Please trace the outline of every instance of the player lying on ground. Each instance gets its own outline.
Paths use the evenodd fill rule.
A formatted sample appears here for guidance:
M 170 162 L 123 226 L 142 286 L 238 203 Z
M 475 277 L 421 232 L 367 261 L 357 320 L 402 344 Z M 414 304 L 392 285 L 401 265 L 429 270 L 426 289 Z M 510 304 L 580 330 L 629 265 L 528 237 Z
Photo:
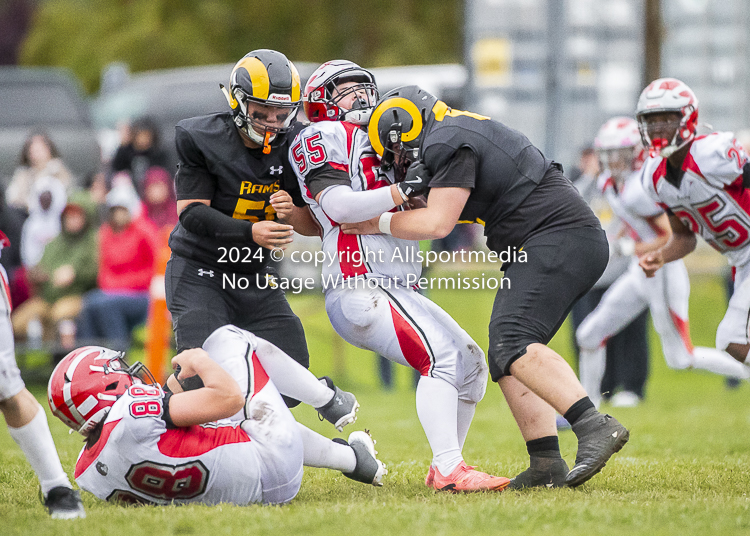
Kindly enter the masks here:
M 750 312 L 750 194 L 750 163 L 747 155 L 730 132 L 716 132 L 697 137 L 698 101 L 692 90 L 680 80 L 667 78 L 654 81 L 644 89 L 639 99 L 636 113 L 643 142 L 650 152 L 642 171 L 642 183 L 647 192 L 667 211 L 673 234 L 665 246 L 640 258 L 640 264 L 647 276 L 652 277 L 667 264 L 684 257 L 695 249 L 698 235 L 724 255 L 732 266 L 735 274 L 735 289 L 716 335 L 716 348 L 725 351 L 741 363 L 746 363 L 750 342 L 748 319 Z
M 324 230 L 323 249 L 335 261 L 323 269 L 326 310 L 336 332 L 353 345 L 373 351 L 399 364 L 412 367 L 420 373 L 416 396 L 417 413 L 433 453 L 432 461 L 425 481 L 426 485 L 438 490 L 462 491 L 501 490 L 509 486 L 508 478 L 492 476 L 468 466 L 464 461 L 462 451 L 477 404 L 486 391 L 488 370 L 483 352 L 472 338 L 442 309 L 406 284 L 408 278 L 420 279 L 421 263 L 411 261 L 419 251 L 419 242 L 383 235 L 358 237 L 340 233 L 340 223 L 361 221 L 405 204 L 407 200 L 394 182 L 394 175 L 380 172 L 380 158 L 371 146 L 364 128 L 377 100 L 377 89 L 372 74 L 350 61 L 334 60 L 321 65 L 311 76 L 305 88 L 303 103 L 307 116 L 313 123 L 299 134 L 290 145 L 290 158 L 305 199 Z M 358 255 L 366 256 L 371 252 L 366 262 L 358 262 Z M 401 263 L 393 258 L 408 259 Z
M 185 350 L 172 359 L 177 372 L 169 377 L 164 388 L 152 382 L 151 374 L 140 362 L 128 367 L 120 354 L 101 347 L 83 347 L 67 355 L 55 368 L 47 390 L 51 409 L 64 423 L 87 438 L 76 464 L 74 477 L 81 488 L 105 500 L 161 504 L 198 502 L 202 503 L 275 504 L 292 501 L 300 487 L 303 463 L 339 470 L 354 480 L 380 486 L 386 468 L 375 456 L 374 443 L 366 432 L 352 432 L 348 442 L 328 439 L 297 423 L 280 396 L 280 392 L 317 407 L 322 416 L 339 427 L 354 421 L 357 402 L 352 394 L 329 388 L 298 363 L 266 341 L 231 325 L 218 328 L 206 341 L 203 349 Z
M 459 221 L 482 223 L 489 248 L 499 254 L 522 247 L 525 261 L 508 263 L 503 274 L 513 285 L 498 290 L 490 319 L 488 359 L 491 376 L 501 387 L 525 440 L 530 457 L 530 468 L 515 477 L 513 487 L 580 485 L 599 472 L 612 455 L 626 444 L 630 433 L 616 419 L 598 412 L 565 359 L 547 346 L 576 301 L 588 291 L 600 277 L 608 261 L 608 243 L 599 221 L 563 173 L 560 165 L 546 158 L 524 135 L 500 123 L 474 113 L 455 110 L 416 85 L 393 89 L 380 100 L 369 121 L 368 132 L 371 144 L 382 158 L 381 165 L 392 166 L 403 179 L 402 191 L 410 197 L 429 191 L 427 207 L 394 213 L 388 212 L 365 222 L 341 225 L 345 234 L 383 234 L 409 240 L 444 238 Z M 555 409 L 569 421 L 579 441 L 575 465 L 570 472 L 560 454 L 555 419 Z
M 667 365 L 675 369 L 699 368 L 723 375 L 743 379 L 750 379 L 750 370 L 735 360 L 725 352 L 713 348 L 693 347 L 690 337 L 688 319 L 688 304 L 690 285 L 687 271 L 681 259 L 666 264 L 653 278 L 647 278 L 638 263 L 638 258 L 665 245 L 671 234 L 668 218 L 663 209 L 650 198 L 643 188 L 641 181 L 642 148 L 637 122 L 632 118 L 619 117 L 609 120 L 601 128 L 594 142 L 605 170 L 599 178 L 599 185 L 613 211 L 623 223 L 623 236 L 611 247 L 633 257 L 629 269 L 616 280 L 603 296 L 600 303 L 578 328 L 576 335 L 581 351 L 579 364 L 581 383 L 597 407 L 601 401 L 601 384 L 605 369 L 607 340 L 621 331 L 648 307 L 661 343 Z
M 77 491 L 73 490 L 69 480 L 62 467 L 48 425 L 45 411 L 26 388 L 17 365 L 15 357 L 14 339 L 10 317 L 11 305 L 7 274 L 0 264 L 0 412 L 4 416 L 10 435 L 21 449 L 38 478 L 44 502 L 52 518 L 59 519 L 85 518 L 85 512 Z M 10 247 L 10 241 L 0 229 L 0 253 L 4 247 Z

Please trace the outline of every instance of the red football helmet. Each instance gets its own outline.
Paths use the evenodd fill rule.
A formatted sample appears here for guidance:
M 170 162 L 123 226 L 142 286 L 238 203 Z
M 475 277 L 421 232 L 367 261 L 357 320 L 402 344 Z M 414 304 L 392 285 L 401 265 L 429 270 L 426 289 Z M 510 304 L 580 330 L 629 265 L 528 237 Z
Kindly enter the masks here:
M 638 101 L 636 114 L 643 143 L 649 150 L 649 156 L 654 157 L 659 156 L 668 157 L 694 139 L 696 133 L 698 117 L 698 100 L 693 91 L 682 81 L 672 78 L 662 78 L 654 81 L 643 90 Z M 678 114 L 679 120 L 674 123 L 674 134 L 671 140 L 661 136 L 653 139 L 649 131 L 649 116 L 653 114 L 671 112 Z
M 310 121 L 314 122 L 325 121 L 345 121 L 359 125 L 366 125 L 378 99 L 378 92 L 374 77 L 370 72 L 349 61 L 343 60 L 333 60 L 323 64 L 308 78 L 303 97 L 303 105 L 305 113 Z M 354 102 L 351 110 L 339 108 L 339 101 L 353 92 L 358 92 L 358 97 Z M 356 82 L 356 85 L 347 88 L 340 93 L 335 91 L 337 86 L 345 82 Z
M 123 353 L 101 347 L 87 346 L 73 351 L 60 361 L 51 375 L 48 386 L 48 401 L 53 414 L 74 430 L 85 436 L 105 417 L 119 397 L 133 384 L 142 383 L 152 384 L 156 383 L 153 377 L 146 367 L 139 362 L 130 366 L 123 360 Z

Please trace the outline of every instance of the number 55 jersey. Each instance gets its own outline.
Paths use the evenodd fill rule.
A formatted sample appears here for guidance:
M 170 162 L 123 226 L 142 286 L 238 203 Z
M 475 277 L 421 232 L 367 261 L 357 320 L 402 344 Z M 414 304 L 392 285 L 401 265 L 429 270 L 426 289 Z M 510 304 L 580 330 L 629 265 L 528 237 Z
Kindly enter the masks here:
M 743 266 L 750 261 L 750 216 L 750 192 L 743 187 L 743 168 L 749 159 L 730 132 L 716 132 L 709 135 L 696 137 L 692 144 L 680 170 L 668 169 L 666 157 L 648 158 L 642 169 L 642 181 L 647 192 L 666 209 L 678 217 L 685 226 L 727 257 L 732 266 Z
M 198 502 L 206 504 L 231 503 L 242 505 L 261 502 L 263 495 L 261 481 L 261 461 L 255 444 L 238 423 L 227 420 L 183 428 L 168 427 L 164 419 L 165 415 L 164 391 L 156 385 L 134 385 L 113 405 L 104 423 L 100 438 L 91 449 L 82 449 L 75 467 L 75 480 L 81 488 L 104 500 L 132 503 L 148 503 L 161 504 Z

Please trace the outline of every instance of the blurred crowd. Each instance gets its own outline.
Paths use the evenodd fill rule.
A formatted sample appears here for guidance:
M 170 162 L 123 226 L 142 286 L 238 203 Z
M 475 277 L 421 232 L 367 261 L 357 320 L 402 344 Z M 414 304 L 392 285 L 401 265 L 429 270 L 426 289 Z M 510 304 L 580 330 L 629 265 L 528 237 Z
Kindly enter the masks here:
M 58 358 L 77 346 L 104 343 L 111 348 L 127 350 L 134 328 L 146 321 L 150 294 L 163 287 L 159 282 L 168 253 L 167 237 L 177 221 L 176 202 L 171 170 L 166 169 L 167 155 L 160 145 L 158 129 L 150 118 L 141 118 L 121 128 L 121 143 L 113 157 L 88 177 L 74 177 L 50 137 L 43 131 L 33 132 L 25 142 L 15 171 L 4 192 L 0 190 L 0 227 L 10 239 L 12 247 L 4 250 L 1 260 L 9 275 L 10 291 L 14 309 L 11 317 L 15 335 L 20 347 L 47 349 Z

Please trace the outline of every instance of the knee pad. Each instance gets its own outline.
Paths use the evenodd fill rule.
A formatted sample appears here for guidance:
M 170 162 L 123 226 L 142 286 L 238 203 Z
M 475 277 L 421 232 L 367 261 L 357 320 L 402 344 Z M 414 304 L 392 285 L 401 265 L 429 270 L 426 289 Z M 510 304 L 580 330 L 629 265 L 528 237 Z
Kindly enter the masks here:
M 471 370 L 464 370 L 464 380 L 463 384 L 459 390 L 459 399 L 466 402 L 477 403 L 482 400 L 485 394 L 489 378 L 489 368 L 485 361 L 482 352 L 482 360 L 472 364 Z

